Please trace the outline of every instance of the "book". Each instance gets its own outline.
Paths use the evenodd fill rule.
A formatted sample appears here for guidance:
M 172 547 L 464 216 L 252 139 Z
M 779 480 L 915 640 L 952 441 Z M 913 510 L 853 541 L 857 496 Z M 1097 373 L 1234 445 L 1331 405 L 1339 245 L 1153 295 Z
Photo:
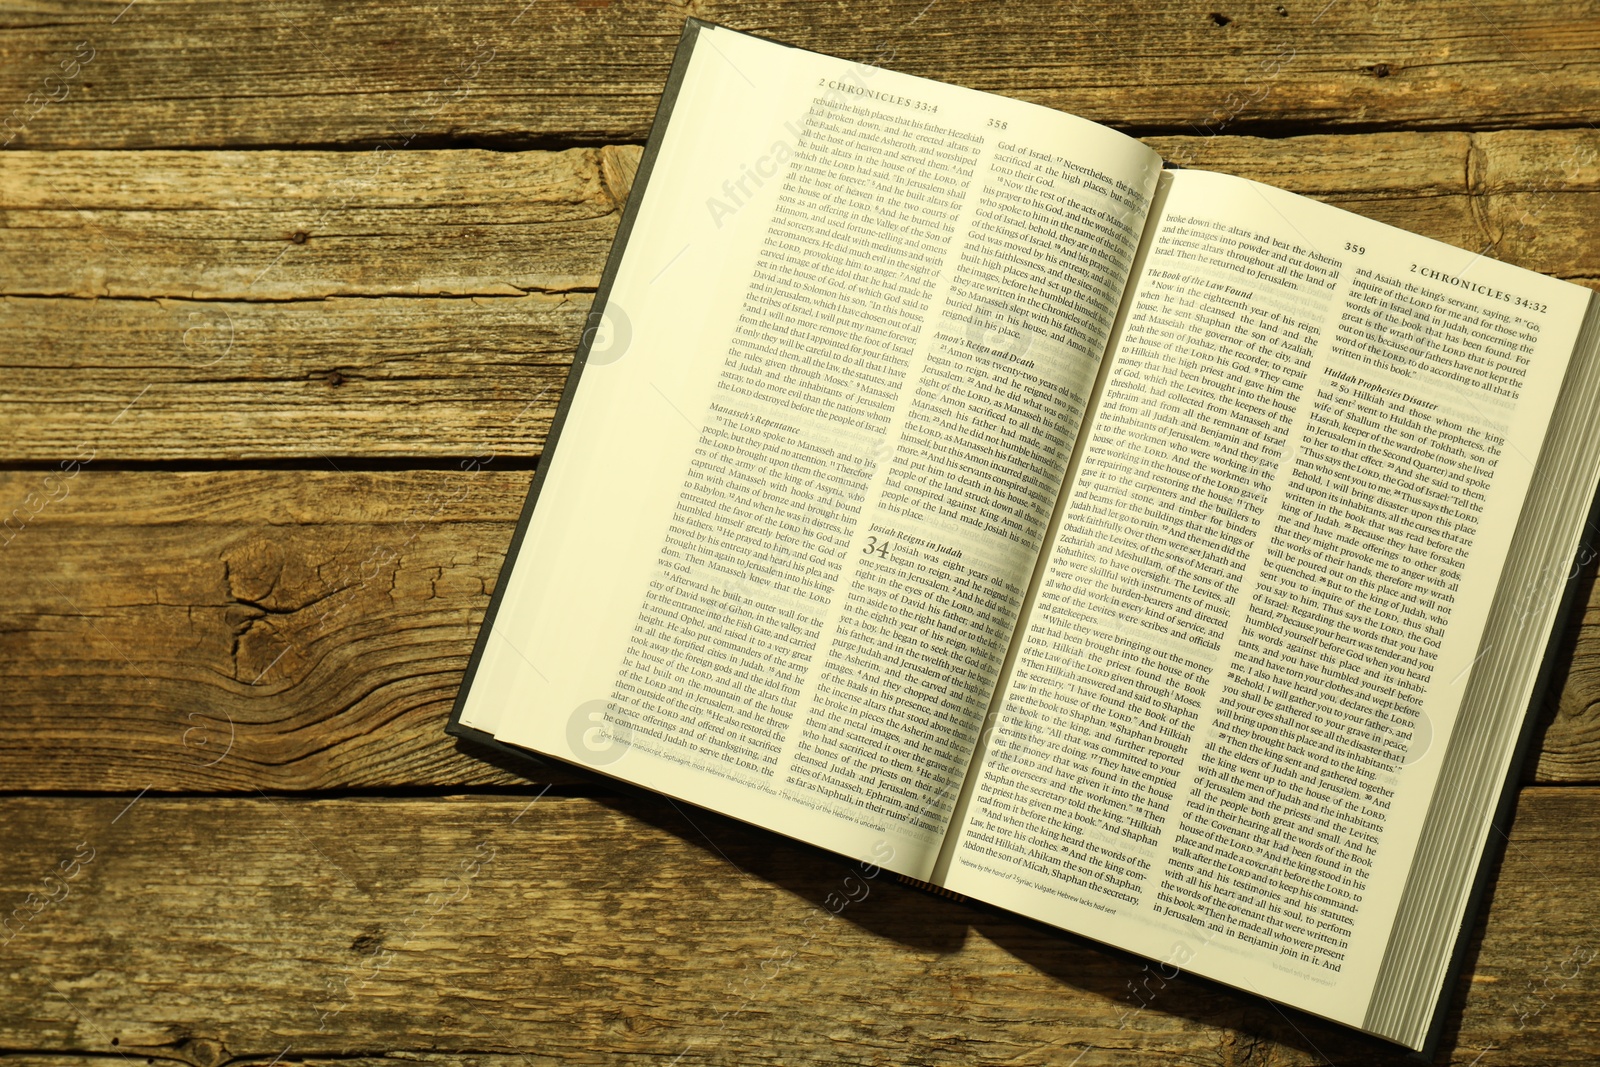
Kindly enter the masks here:
M 1591 292 L 1233 175 L 1165 167 L 1155 151 L 1109 128 L 1036 105 L 826 56 L 689 20 L 551 432 L 450 720 L 456 736 L 578 765 L 1420 1050 L 1438 1037 L 1449 979 L 1502 813 L 1600 473 L 1600 316 Z

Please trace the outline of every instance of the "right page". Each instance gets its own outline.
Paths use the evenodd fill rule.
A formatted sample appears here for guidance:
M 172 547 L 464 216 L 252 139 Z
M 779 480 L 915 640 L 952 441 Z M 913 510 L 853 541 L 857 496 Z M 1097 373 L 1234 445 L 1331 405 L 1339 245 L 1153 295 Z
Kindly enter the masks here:
M 960 823 L 934 874 L 947 887 L 1355 1026 L 1362 1023 L 1507 552 L 1587 304 L 1588 292 L 1240 178 L 1187 170 L 1165 176 L 1114 342 L 1013 651 L 986 746 L 961 800 Z

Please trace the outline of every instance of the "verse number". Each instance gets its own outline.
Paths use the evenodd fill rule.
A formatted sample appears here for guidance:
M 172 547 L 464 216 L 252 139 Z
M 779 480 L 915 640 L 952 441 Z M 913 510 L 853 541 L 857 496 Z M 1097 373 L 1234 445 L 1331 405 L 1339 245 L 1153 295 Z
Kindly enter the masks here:
M 1366 250 L 1363 246 L 1347 241 L 1344 245 L 1345 251 L 1353 252 L 1358 255 L 1365 255 Z
M 864 554 L 877 555 L 885 559 L 889 558 L 890 546 L 889 540 L 881 540 L 876 536 L 869 536 L 863 550 Z
M 1003 130 L 1007 129 L 1009 123 L 1005 120 L 990 118 L 987 122 L 987 127 Z

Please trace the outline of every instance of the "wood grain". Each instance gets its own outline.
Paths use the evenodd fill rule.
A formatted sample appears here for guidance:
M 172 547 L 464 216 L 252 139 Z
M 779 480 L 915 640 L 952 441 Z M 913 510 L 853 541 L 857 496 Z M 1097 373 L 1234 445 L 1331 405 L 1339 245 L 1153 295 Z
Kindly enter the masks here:
M 532 475 L 501 471 L 487 458 L 483 469 L 387 472 L 283 471 L 142 472 L 83 470 L 70 480 L 44 471 L 0 471 L 0 501 L 23 510 L 0 535 L 0 661 L 7 665 L 7 684 L 0 687 L 0 780 L 59 790 L 324 790 L 410 786 L 444 788 L 537 780 L 580 781 L 570 773 L 495 766 L 461 754 L 442 730 Z M 1600 782 L 1600 604 L 1590 567 L 1581 578 L 1588 607 L 1562 640 L 1557 694 L 1543 714 L 1542 750 L 1533 779 L 1546 782 Z
M 541 451 L 592 297 L 529 295 L 517 297 L 367 299 L 342 297 L 288 302 L 10 298 L 0 302 L 0 331 L 9 339 L 0 363 L 0 425 L 6 426 L 6 458 L 51 461 L 88 453 L 99 461 L 183 459 L 232 460 L 367 456 L 460 457 L 485 453 L 529 459 Z
M 211 0 L 135 5 L 65 0 L 12 11 L 0 22 L 0 102 L 20 109 L 13 147 L 194 147 L 486 143 L 520 147 L 644 139 L 686 13 L 850 59 L 1010 95 L 1139 130 L 1345 128 L 1569 126 L 1589 122 L 1600 102 L 1600 12 L 1584 3 L 1439 2 L 1417 5 L 1331 1 L 1145 5 L 1134 15 L 1116 4 L 1027 0 L 999 5 L 904 0 L 832 7 L 824 18 L 805 0 L 658 5 L 600 0 L 575 5 L 444 1 L 419 7 L 360 0 L 331 11 L 308 0 L 279 0 L 268 7 L 242 7 Z
M 442 730 L 530 478 L 526 472 L 499 473 L 488 470 L 337 474 L 333 472 L 126 473 L 85 471 L 47 483 L 48 471 L 0 473 L 1 499 L 24 504 L 24 526 L 2 532 L 5 577 L 0 606 L 0 657 L 7 665 L 7 684 L 0 688 L 0 767 L 5 781 L 46 789 L 321 789 L 523 781 L 519 776 L 459 754 Z
M 8 798 L 0 801 L 1 901 L 63 892 L 43 877 L 90 849 L 61 901 L 39 913 L 4 949 L 7 994 L 0 1006 L 0 1047 L 178 1059 L 206 1067 L 239 1060 L 313 1060 L 406 1049 L 483 1054 L 496 1064 L 526 1048 L 535 1063 L 813 1063 L 1026 1064 L 1397 1064 L 1403 1061 L 1326 1025 L 1187 976 L 1164 981 L 1139 961 L 993 911 L 929 896 L 837 858 L 669 802 L 529 796 L 313 800 L 270 798 Z M 1594 1028 L 1600 871 L 1586 858 L 1600 828 L 1600 790 L 1533 788 L 1523 795 L 1488 919 L 1480 929 L 1441 1062 L 1467 1063 L 1489 1046 L 1498 1065 L 1588 1064 L 1572 1034 Z
M 343 296 L 499 296 L 593 290 L 641 149 L 622 145 L 557 152 L 421 151 L 389 154 L 370 166 L 370 152 L 16 152 L 0 177 L 0 292 L 8 295 L 288 301 Z M 1574 130 L 1253 137 L 1152 137 L 1145 140 L 1171 162 L 1269 182 L 1476 251 L 1488 244 L 1495 256 L 1535 270 L 1573 278 L 1600 278 L 1600 130 Z
M 0 332 L 15 340 L 0 352 L 0 422 L 10 431 L 4 458 L 52 461 L 90 446 L 101 459 L 276 459 L 330 456 L 457 457 L 481 450 L 527 458 L 538 454 L 637 162 L 637 147 L 611 146 L 560 152 L 396 152 L 374 177 L 356 163 L 364 154 L 324 152 L 14 152 L 0 175 L 0 295 Z M 1268 181 L 1467 248 L 1600 288 L 1600 133 L 1585 131 L 1369 134 L 1286 138 L 1153 138 L 1170 160 Z
M 95 851 L 69 892 L 0 946 L 0 1058 L 29 1067 L 122 1064 L 526 1067 L 531 1064 L 974 1063 L 1258 1067 L 1401 1062 L 1333 1027 L 1188 977 L 1165 983 L 1142 962 L 989 910 L 850 875 L 846 862 L 663 800 L 618 800 L 578 773 L 464 756 L 442 731 L 620 214 L 686 13 L 833 53 L 1034 101 L 1141 133 L 1173 162 L 1256 177 L 1470 249 L 1600 289 L 1600 9 L 1579 1 L 1220 3 L 714 2 L 436 3 L 33 0 L 0 8 L 0 849 L 0 915 L 12 915 L 80 845 Z M 1559 641 L 1558 691 L 1541 716 L 1538 757 L 1463 978 L 1439 1062 L 1475 1067 L 1594 1063 L 1600 886 L 1600 601 L 1592 567 L 1580 578 L 1587 608 Z
M 343 153 L 17 153 L 0 176 L 0 293 L 0 331 L 13 340 L 0 357 L 0 419 L 9 429 L 8 458 L 51 458 L 89 448 L 100 458 L 239 458 L 337 455 L 538 454 L 636 165 L 637 147 L 544 153 L 395 153 L 375 175 Z
M 554 152 L 117 152 L 14 152 L 0 176 L 0 291 L 9 295 L 285 301 L 333 297 L 504 296 L 594 289 L 641 151 L 635 145 Z

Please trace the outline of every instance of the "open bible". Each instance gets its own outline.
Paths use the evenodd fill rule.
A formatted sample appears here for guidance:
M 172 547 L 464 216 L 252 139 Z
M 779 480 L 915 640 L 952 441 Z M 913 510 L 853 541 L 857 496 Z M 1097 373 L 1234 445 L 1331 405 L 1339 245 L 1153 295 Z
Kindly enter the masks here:
M 1129 136 L 1040 106 L 807 52 L 693 20 L 688 24 L 549 441 L 451 718 L 452 733 L 574 763 L 1421 1049 L 1437 1031 L 1441 1003 L 1600 477 L 1600 316 L 1591 292 L 1242 178 L 1178 169 Z

